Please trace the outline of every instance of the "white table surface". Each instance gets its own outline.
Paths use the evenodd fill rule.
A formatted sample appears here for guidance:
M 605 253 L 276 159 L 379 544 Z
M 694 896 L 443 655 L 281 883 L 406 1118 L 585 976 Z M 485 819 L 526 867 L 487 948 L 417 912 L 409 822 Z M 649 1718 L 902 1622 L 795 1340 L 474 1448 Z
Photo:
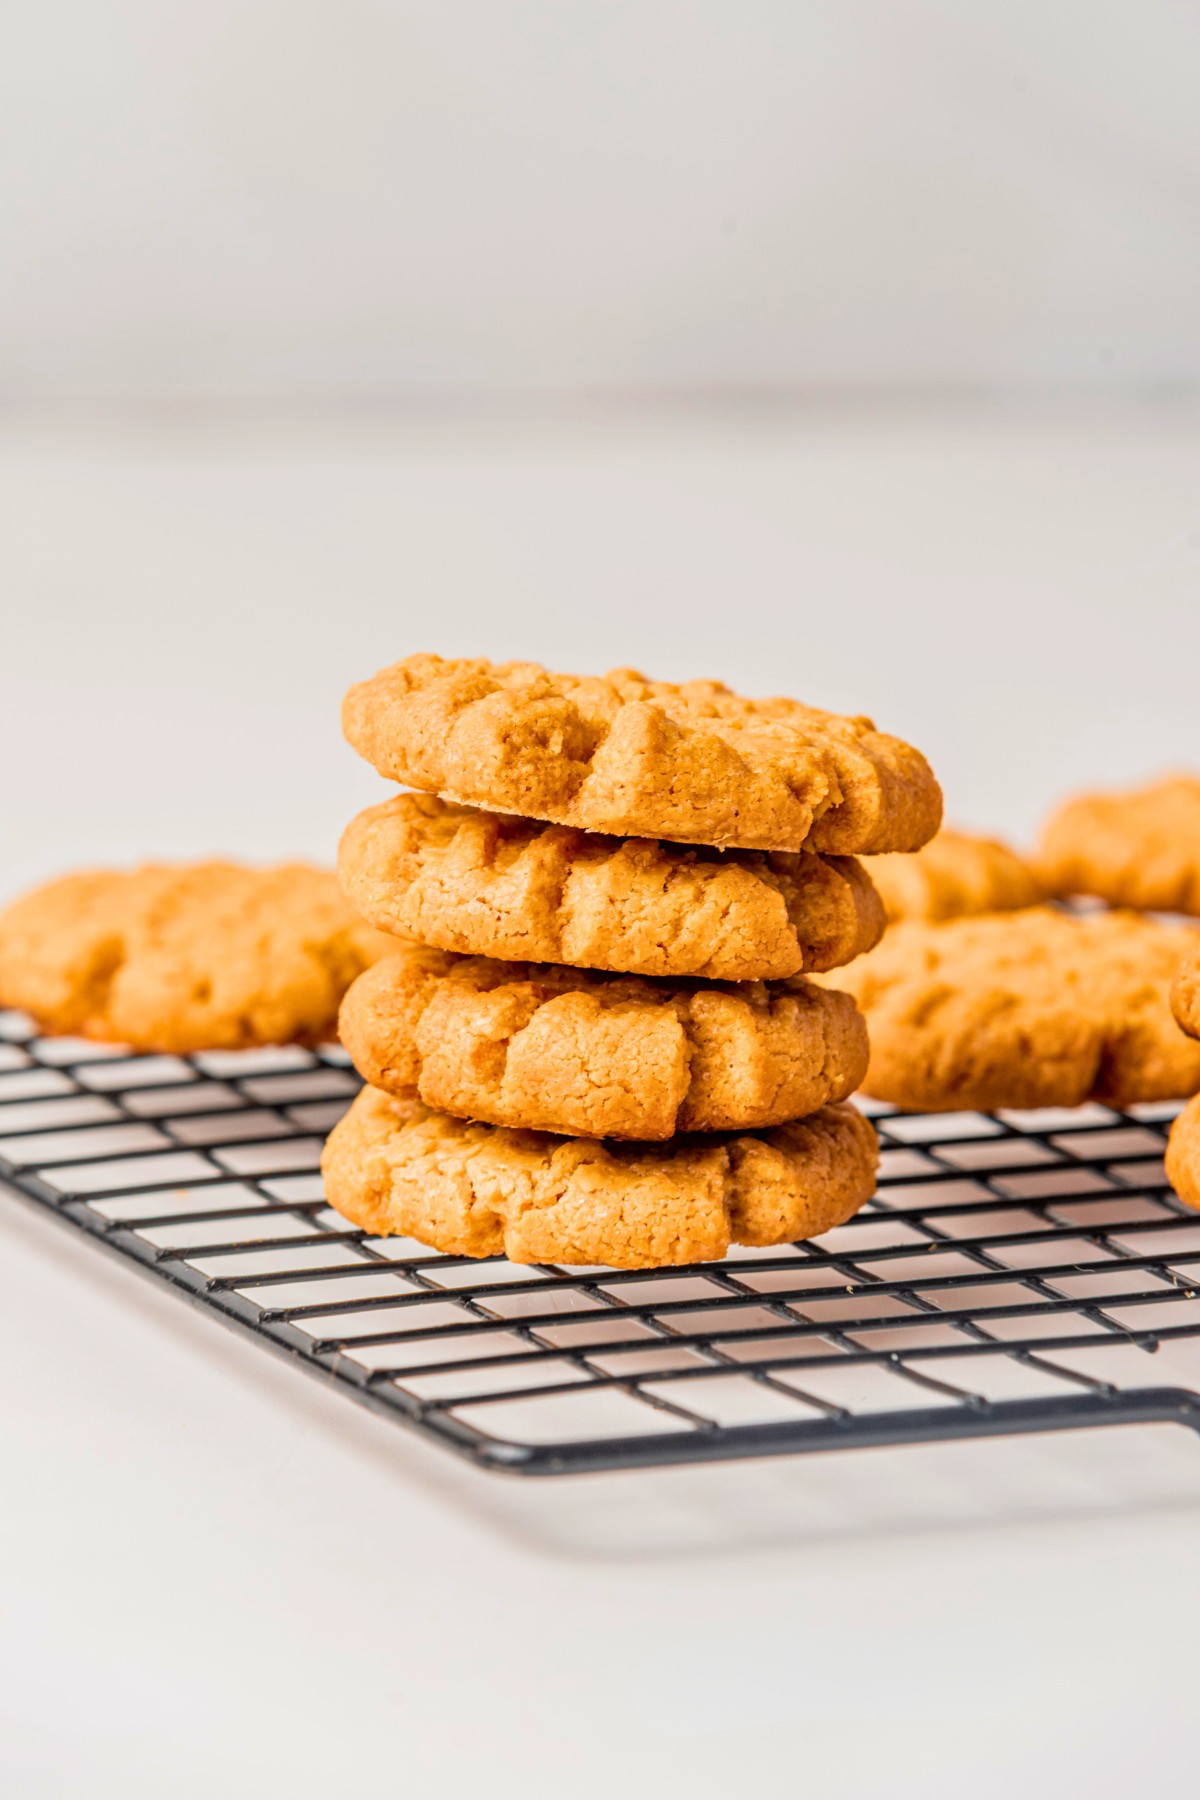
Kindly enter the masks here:
M 1192 1792 L 1194 1612 L 1200 1597 L 1200 1444 L 1177 1427 L 1147 1428 L 548 1482 L 482 1477 L 320 1388 L 8 1197 L 0 1195 L 0 1402 L 4 1448 L 0 1597 L 0 1778 L 14 1795 L 171 1795 L 435 1792 L 716 1794 L 756 1782 L 835 1797 Z M 87 858 L 212 849 L 328 854 L 338 823 L 377 790 L 336 739 L 336 697 L 345 681 L 412 647 L 517 652 L 579 667 L 634 661 L 872 710 L 931 750 L 959 816 L 1026 832 L 1061 786 L 1200 759 L 1194 700 L 1200 633 L 1200 465 L 1194 416 L 1165 408 L 1129 414 L 464 421 L 10 422 L 0 433 L 8 518 L 0 558 L 15 647 L 0 670 L 5 886 Z

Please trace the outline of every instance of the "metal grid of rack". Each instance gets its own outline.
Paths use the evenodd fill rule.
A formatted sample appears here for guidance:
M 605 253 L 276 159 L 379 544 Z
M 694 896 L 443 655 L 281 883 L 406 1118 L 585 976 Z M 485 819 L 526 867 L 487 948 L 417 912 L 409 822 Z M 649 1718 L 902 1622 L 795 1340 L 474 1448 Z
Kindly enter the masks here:
M 884 1144 L 878 1196 L 856 1219 L 816 1240 L 769 1251 L 738 1250 L 722 1263 L 644 1272 L 515 1265 L 440 1255 L 409 1239 L 370 1239 L 326 1207 L 317 1166 L 324 1135 L 360 1085 L 340 1049 L 278 1049 L 181 1057 L 139 1055 L 78 1040 L 38 1038 L 22 1015 L 0 1013 L 0 1175 L 12 1190 L 351 1396 L 492 1470 L 561 1473 L 1149 1420 L 1200 1425 L 1200 1219 L 1173 1199 L 1161 1163 L 1172 1106 L 1028 1113 L 911 1115 L 871 1106 Z

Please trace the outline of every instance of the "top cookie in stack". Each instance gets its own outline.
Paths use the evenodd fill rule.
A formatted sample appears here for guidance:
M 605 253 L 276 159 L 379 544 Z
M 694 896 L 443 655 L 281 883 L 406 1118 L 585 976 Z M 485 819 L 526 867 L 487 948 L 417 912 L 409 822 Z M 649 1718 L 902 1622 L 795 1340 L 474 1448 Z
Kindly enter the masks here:
M 870 1126 L 842 1103 L 866 1071 L 866 1028 L 847 996 L 808 984 L 803 972 L 836 968 L 879 940 L 884 911 L 855 854 L 916 849 L 938 829 L 941 793 L 921 754 L 871 725 L 783 700 L 746 701 L 716 682 L 664 685 L 623 670 L 599 679 L 552 675 L 536 665 L 456 662 L 418 655 L 351 689 L 343 711 L 347 737 L 383 774 L 419 789 L 365 812 L 345 832 L 338 865 L 348 895 L 371 922 L 419 940 L 350 991 L 341 1033 L 370 1085 L 332 1136 L 324 1164 L 331 1201 L 370 1231 L 404 1231 L 449 1251 L 533 1260 L 646 1266 L 723 1255 L 730 1242 L 768 1244 L 813 1234 L 850 1215 L 871 1193 L 876 1148 Z
M 941 792 L 925 759 L 907 743 L 876 731 L 870 719 L 842 717 L 785 699 L 745 700 L 717 682 L 657 683 L 624 668 L 601 678 L 554 675 L 533 663 L 500 664 L 417 655 L 395 664 L 348 691 L 342 714 L 346 738 L 382 775 L 447 799 L 602 833 L 760 850 L 863 854 L 917 849 L 935 833 L 941 820 Z

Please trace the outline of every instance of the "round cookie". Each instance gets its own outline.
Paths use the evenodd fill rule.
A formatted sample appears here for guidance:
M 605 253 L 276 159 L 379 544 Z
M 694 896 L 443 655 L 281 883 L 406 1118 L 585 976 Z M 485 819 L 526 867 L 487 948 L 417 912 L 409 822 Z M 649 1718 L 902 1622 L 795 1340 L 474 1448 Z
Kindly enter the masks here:
M 345 737 L 382 775 L 445 798 L 606 834 L 768 850 L 848 853 L 915 850 L 932 836 L 941 821 L 941 792 L 923 756 L 903 741 L 877 732 L 870 720 L 827 713 L 786 699 L 746 700 L 717 682 L 657 683 L 627 669 L 598 678 L 551 674 L 537 664 L 455 660 L 417 654 L 350 688 L 342 707 Z
M 839 975 L 839 984 L 855 996 L 867 1019 L 872 1051 L 864 1092 L 902 1107 L 921 1110 L 1075 1105 L 1092 1098 L 1118 1105 L 1190 1095 L 1200 1087 L 1200 1045 L 1189 1043 L 1175 1025 L 1167 998 L 1182 950 L 1199 942 L 1194 932 L 1129 913 L 1100 913 L 1081 917 L 1053 908 L 1034 908 L 934 924 L 911 920 L 890 927 L 881 946 Z
M 1173 1124 L 1166 1154 L 1166 1175 L 1179 1197 L 1189 1206 L 1200 1209 L 1200 1096 L 1196 1096 L 1183 1110 Z
M 216 861 L 187 865 L 150 865 L 131 871 L 92 871 L 66 875 L 22 896 L 0 913 L 0 1005 L 26 1010 L 49 1032 L 81 1035 L 142 1049 L 177 1053 L 329 1038 L 334 1034 L 338 1006 L 348 985 L 379 956 L 395 951 L 396 941 L 364 924 L 345 900 L 332 873 L 297 863 L 259 870 Z
M 937 920 L 996 911 L 1015 910 L 1039 904 L 1047 898 L 1047 890 L 1035 870 L 1011 848 L 995 840 L 944 829 L 919 851 L 908 855 L 886 855 L 872 860 L 871 874 L 889 919 L 911 918 Z
M 1173 1012 L 1179 1027 L 1191 1037 L 1200 1039 L 1200 941 L 1188 947 L 1176 969 L 1172 983 L 1170 997 Z
M 1200 915 L 1200 777 L 1180 773 L 1132 790 L 1083 795 L 1067 801 L 1050 817 L 1042 833 L 1039 852 L 1041 872 L 1053 891 L 1061 895 L 1094 895 L 1114 905 L 1146 910 Z
M 653 1267 L 723 1258 L 732 1242 L 766 1247 L 822 1233 L 852 1216 L 873 1194 L 878 1151 L 874 1129 L 852 1106 L 831 1106 L 807 1119 L 757 1135 L 681 1138 L 668 1145 L 621 1145 L 466 1123 L 367 1087 L 333 1129 L 321 1161 L 328 1200 L 353 1223 L 373 1235 L 405 1234 L 450 1254 L 481 1257 L 505 1253 L 513 1262 Z
M 548 965 L 498 962 L 409 945 L 376 965 L 352 985 L 341 1007 L 340 1034 L 358 1069 L 371 1085 L 458 1116 L 516 1128 L 604 1138 L 663 1140 L 679 1132 L 763 1129 L 808 1114 L 851 1095 L 867 1069 L 868 1045 L 863 1019 L 847 995 L 805 982 L 725 986 L 645 981 Z
M 383 929 L 459 953 L 560 963 L 651 977 L 690 976 L 733 981 L 780 979 L 842 965 L 880 941 L 885 921 L 879 898 L 861 864 L 849 857 L 726 851 L 611 838 L 449 804 L 430 795 L 403 793 L 358 815 L 343 834 L 337 863 L 344 890 L 361 914 Z

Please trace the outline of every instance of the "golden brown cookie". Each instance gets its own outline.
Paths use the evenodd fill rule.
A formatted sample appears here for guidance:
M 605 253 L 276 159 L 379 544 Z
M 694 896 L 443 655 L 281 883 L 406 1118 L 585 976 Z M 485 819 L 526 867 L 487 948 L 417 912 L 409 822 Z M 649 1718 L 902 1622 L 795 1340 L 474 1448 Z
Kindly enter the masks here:
M 878 943 L 885 922 L 882 907 L 864 867 L 851 857 L 725 851 L 616 839 L 448 804 L 430 795 L 405 793 L 354 818 L 342 838 L 338 866 L 343 888 L 359 911 L 381 928 L 460 953 L 563 963 L 651 977 L 692 976 L 723 980 L 766 980 L 837 967 Z
M 1200 1096 L 1196 1096 L 1185 1108 L 1173 1124 L 1166 1154 L 1166 1175 L 1179 1197 L 1188 1205 L 1200 1209 Z
M 364 924 L 341 894 L 334 874 L 297 863 L 259 870 L 216 861 L 189 865 L 149 865 L 129 872 L 91 871 L 67 875 L 24 895 L 0 914 L 0 1004 L 27 1010 L 49 1032 L 82 1035 L 144 1049 L 177 1053 L 324 1038 L 333 1035 L 338 1007 L 348 985 L 379 956 L 395 950 L 396 941 Z
M 1200 1039 L 1200 943 L 1188 946 L 1176 969 L 1172 983 L 1170 996 L 1173 1013 L 1180 1028 L 1192 1037 Z
M 480 1257 L 504 1253 L 514 1262 L 652 1267 L 721 1258 L 733 1242 L 764 1247 L 822 1233 L 849 1218 L 872 1196 L 878 1144 L 870 1124 L 851 1106 L 830 1106 L 808 1119 L 757 1135 L 681 1138 L 667 1145 L 613 1144 L 463 1122 L 367 1087 L 335 1127 L 321 1159 L 327 1196 L 339 1212 L 372 1235 L 406 1234 L 447 1253 Z
M 1183 951 L 1197 934 L 1130 913 L 1101 913 L 1080 917 L 1051 907 L 937 923 L 907 921 L 890 927 L 880 948 L 839 973 L 838 983 L 855 996 L 867 1018 L 872 1053 L 863 1091 L 906 1108 L 926 1110 L 1074 1105 L 1091 1098 L 1120 1105 L 1188 1095 L 1200 1088 L 1200 1046 L 1187 1042 L 1174 1023 L 1168 1001 L 1171 979 Z
M 1067 801 L 1052 815 L 1041 834 L 1040 868 L 1052 891 L 1061 895 L 1094 895 L 1114 905 L 1138 909 L 1200 915 L 1200 777 L 1180 773 L 1132 790 L 1083 795 Z
M 497 664 L 417 654 L 349 689 L 342 720 L 348 741 L 385 776 L 451 800 L 612 835 L 781 851 L 815 850 L 836 853 L 915 850 L 932 836 L 941 820 L 941 791 L 922 755 L 901 740 L 878 733 L 868 719 L 842 717 L 785 699 L 747 700 L 717 682 L 655 683 L 627 669 L 597 679 L 552 674 L 534 663 Z
M 1039 904 L 1049 896 L 1036 871 L 1011 848 L 995 840 L 944 829 L 916 853 L 886 855 L 872 860 L 871 875 L 890 919 L 911 918 L 937 920 L 996 911 L 1009 911 Z
M 846 995 L 805 982 L 727 985 L 654 982 L 539 964 L 509 963 L 410 946 L 377 964 L 351 986 L 340 1011 L 340 1036 L 365 1080 L 400 1097 L 417 1097 L 437 1110 L 498 1125 L 594 1137 L 662 1140 L 678 1132 L 762 1129 L 803 1116 L 851 1095 L 867 1069 L 868 1045 L 862 1017 Z

